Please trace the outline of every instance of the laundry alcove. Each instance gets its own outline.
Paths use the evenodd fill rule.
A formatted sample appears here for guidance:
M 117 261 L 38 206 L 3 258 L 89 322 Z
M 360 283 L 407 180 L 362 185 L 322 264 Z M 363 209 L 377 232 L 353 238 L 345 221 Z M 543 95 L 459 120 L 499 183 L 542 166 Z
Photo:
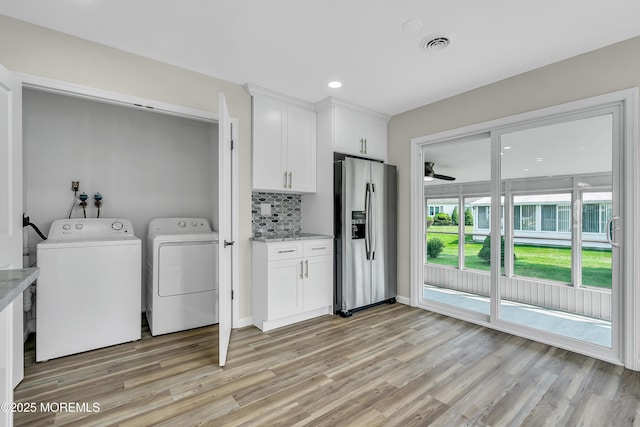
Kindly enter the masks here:
M 68 217 L 74 194 L 71 190 L 71 180 L 80 181 L 79 193 L 85 192 L 88 196 L 87 217 L 95 217 L 98 211 L 93 205 L 93 195 L 99 192 L 104 196 L 100 216 L 128 218 L 132 221 L 136 235 L 142 239 L 146 237 L 149 221 L 154 218 L 183 216 L 207 218 L 217 230 L 218 156 L 218 123 L 158 113 L 150 109 L 129 107 L 27 88 L 23 88 L 23 144 L 24 210 L 45 234 L 53 220 Z M 35 264 L 35 248 L 40 239 L 34 232 L 28 231 L 29 264 Z M 71 217 L 83 217 L 82 209 L 75 207 Z

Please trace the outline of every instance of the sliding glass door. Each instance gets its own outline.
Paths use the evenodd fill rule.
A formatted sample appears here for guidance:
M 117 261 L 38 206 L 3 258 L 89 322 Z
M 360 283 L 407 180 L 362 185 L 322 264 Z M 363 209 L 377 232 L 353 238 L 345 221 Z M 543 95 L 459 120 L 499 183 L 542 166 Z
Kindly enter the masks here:
M 484 132 L 431 142 L 421 146 L 424 181 L 422 185 L 422 280 L 419 305 L 429 309 L 568 348 L 610 360 L 620 357 L 621 315 L 621 256 L 623 252 L 621 186 L 623 173 L 620 104 L 504 126 Z
M 614 349 L 617 324 L 615 317 L 618 312 L 618 255 L 620 240 L 617 232 L 620 217 L 619 200 L 619 157 L 617 137 L 618 109 L 610 108 L 532 124 L 527 124 L 495 132 L 492 138 L 500 153 L 495 162 L 493 193 L 500 193 L 504 218 L 493 218 L 492 228 L 499 227 L 502 241 L 501 270 L 495 284 L 498 301 L 494 313 L 497 319 L 528 329 L 530 333 L 553 334 L 578 342 Z M 498 232 L 492 232 L 492 238 L 498 236 Z

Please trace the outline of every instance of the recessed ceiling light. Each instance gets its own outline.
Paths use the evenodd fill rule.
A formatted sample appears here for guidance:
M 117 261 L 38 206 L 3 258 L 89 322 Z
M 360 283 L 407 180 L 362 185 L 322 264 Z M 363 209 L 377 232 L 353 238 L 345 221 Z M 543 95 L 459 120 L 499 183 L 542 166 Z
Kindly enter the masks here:
M 508 150 L 512 148 L 511 146 L 507 146 L 503 147 L 504 150 Z
M 525 168 L 524 171 L 530 171 L 530 169 L 529 168 Z
M 342 85 L 342 83 L 338 81 L 332 81 L 328 83 L 328 86 L 333 89 L 336 89 L 341 87 Z
M 406 32 L 416 32 L 418 31 L 422 28 L 423 24 L 421 20 L 417 19 L 412 19 L 407 21 L 402 25 L 402 29 Z
M 543 157 L 538 157 L 537 156 L 536 161 L 541 162 L 543 161 Z

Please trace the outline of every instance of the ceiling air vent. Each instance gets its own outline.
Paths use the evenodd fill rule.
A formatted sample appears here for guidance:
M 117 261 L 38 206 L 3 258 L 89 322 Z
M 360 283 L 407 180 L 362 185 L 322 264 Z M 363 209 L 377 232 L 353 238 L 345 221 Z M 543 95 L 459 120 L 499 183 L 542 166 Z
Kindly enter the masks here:
M 445 35 L 441 34 L 433 34 L 424 38 L 420 43 L 421 48 L 427 51 L 435 51 L 444 49 L 451 44 L 451 38 Z

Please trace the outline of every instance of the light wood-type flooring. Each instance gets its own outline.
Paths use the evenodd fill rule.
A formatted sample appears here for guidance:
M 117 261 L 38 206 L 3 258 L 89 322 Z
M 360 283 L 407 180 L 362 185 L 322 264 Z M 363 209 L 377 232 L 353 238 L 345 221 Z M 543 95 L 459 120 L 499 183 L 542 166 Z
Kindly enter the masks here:
M 350 426 L 403 426 L 422 425 L 445 426 L 544 426 L 632 426 L 640 421 L 640 374 L 605 362 L 396 303 L 372 308 L 345 320 L 337 316 L 326 316 L 264 334 L 252 326 L 233 331 L 227 367 L 217 367 L 217 325 L 153 338 L 145 327 L 142 340 L 35 364 L 32 340 L 28 344 L 25 379 L 15 391 L 16 402 L 41 404 L 78 403 L 73 411 L 15 413 L 16 426 L 63 425 L 183 426 L 200 425 L 223 426 L 251 425 Z M 87 412 L 83 405 L 99 404 L 99 412 Z

